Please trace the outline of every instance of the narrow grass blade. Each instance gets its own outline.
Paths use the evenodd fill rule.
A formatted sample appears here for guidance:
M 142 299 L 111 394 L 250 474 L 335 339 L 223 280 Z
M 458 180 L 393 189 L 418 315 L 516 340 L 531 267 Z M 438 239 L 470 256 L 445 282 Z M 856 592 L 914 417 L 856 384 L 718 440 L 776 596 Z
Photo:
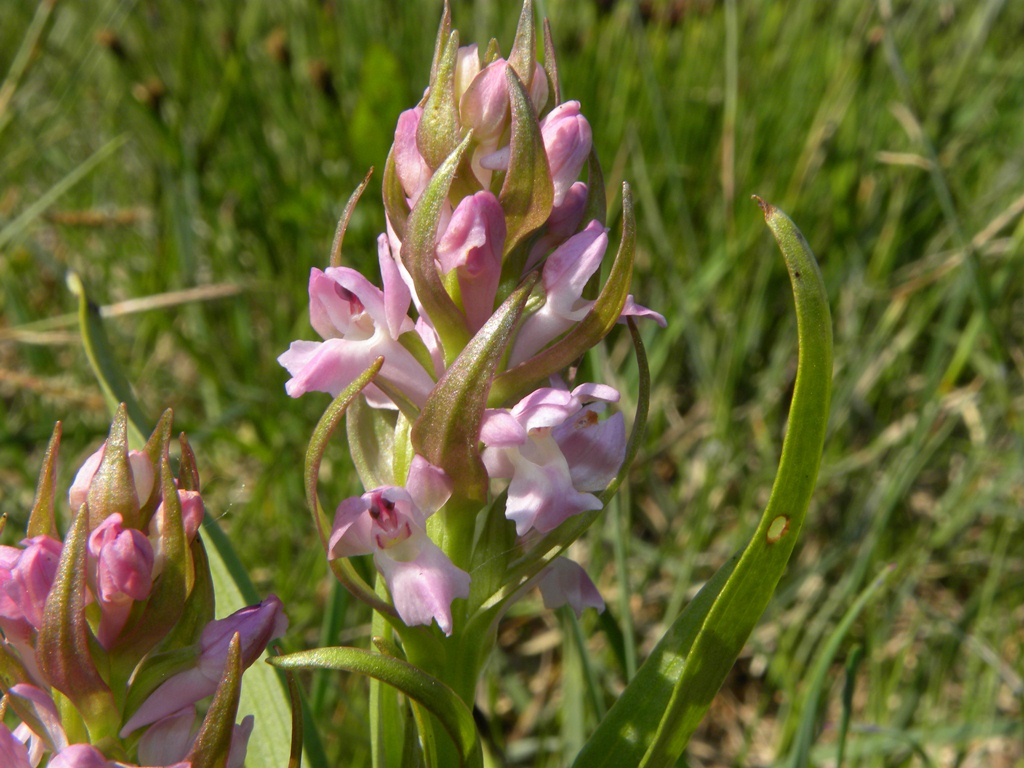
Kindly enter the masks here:
M 578 767 L 674 766 L 764 610 L 787 563 L 804 520 L 816 479 L 828 420 L 832 367 L 831 320 L 824 287 L 814 256 L 794 224 L 782 213 L 761 201 L 767 223 L 780 245 L 791 278 L 798 322 L 799 364 L 780 465 L 769 501 L 751 541 L 713 576 L 670 628 L 573 764 Z

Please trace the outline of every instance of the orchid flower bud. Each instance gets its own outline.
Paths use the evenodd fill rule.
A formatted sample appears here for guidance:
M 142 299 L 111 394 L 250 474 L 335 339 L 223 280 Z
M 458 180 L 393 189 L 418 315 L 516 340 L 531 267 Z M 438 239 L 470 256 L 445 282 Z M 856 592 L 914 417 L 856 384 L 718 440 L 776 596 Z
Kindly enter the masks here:
M 140 530 L 123 528 L 121 514 L 114 513 L 90 534 L 88 547 L 96 566 L 95 582 L 101 617 L 97 638 L 103 647 L 110 649 L 124 626 L 134 601 L 144 601 L 149 596 L 153 581 L 154 552 L 148 539 Z
M 504 214 L 496 197 L 487 190 L 463 199 L 455 210 L 445 232 L 437 246 L 436 252 L 443 276 L 455 271 L 458 282 L 458 294 L 469 322 L 470 332 L 478 331 L 492 314 L 501 271 L 501 259 L 505 241 L 506 229 Z
M 575 613 L 576 617 L 580 618 L 584 609 L 590 607 L 603 612 L 605 604 L 595 585 L 586 572 L 578 563 L 565 557 L 558 557 L 551 562 L 541 574 L 538 584 L 545 607 L 552 610 L 568 604 Z
M 90 486 L 104 458 L 107 440 L 93 454 L 89 456 L 78 471 L 69 491 L 69 502 L 72 512 L 76 512 L 87 499 Z M 145 503 L 151 495 L 155 478 L 153 463 L 144 452 L 133 450 L 128 452 L 128 459 L 137 499 L 141 503 Z M 101 510 L 95 510 L 96 515 L 101 515 Z
M 403 190 L 410 203 L 410 207 L 415 205 L 431 178 L 432 170 L 420 152 L 416 138 L 423 111 L 421 106 L 401 112 L 396 128 L 393 147 L 395 168 Z
M 580 112 L 580 103 L 576 101 L 567 101 L 558 106 L 542 119 L 540 124 L 542 137 L 554 186 L 554 206 L 560 206 L 568 190 L 577 179 L 590 153 L 592 144 L 592 133 L 588 122 Z

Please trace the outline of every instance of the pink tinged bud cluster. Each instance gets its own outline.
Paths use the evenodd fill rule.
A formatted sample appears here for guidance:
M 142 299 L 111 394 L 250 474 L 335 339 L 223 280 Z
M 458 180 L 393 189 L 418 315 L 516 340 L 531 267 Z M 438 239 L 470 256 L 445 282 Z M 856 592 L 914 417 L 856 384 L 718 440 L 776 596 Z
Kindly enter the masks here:
M 430 625 L 434 620 L 447 636 L 452 632 L 451 604 L 454 599 L 469 597 L 470 575 L 455 566 L 426 533 L 425 521 L 449 499 L 452 484 L 443 472 L 418 455 L 412 461 L 405 487 L 385 486 L 343 501 L 337 509 L 329 542 L 329 558 L 373 554 L 375 564 L 387 583 L 399 615 L 407 625 Z
M 133 698 L 133 687 L 154 679 L 147 666 L 181 616 L 167 601 L 168 590 L 183 588 L 183 581 L 159 581 L 169 554 L 160 550 L 162 544 L 188 562 L 175 564 L 175 580 L 198 564 L 187 545 L 196 537 L 205 510 L 198 491 L 176 490 L 180 506 L 164 499 L 156 478 L 167 471 L 170 418 L 169 411 L 147 445 L 147 452 L 127 452 L 127 414 L 122 406 L 111 432 L 111 438 L 82 465 L 69 492 L 73 523 L 65 543 L 42 534 L 24 540 L 19 547 L 0 547 L 0 626 L 5 638 L 3 654 L 8 656 L 7 711 L 25 715 L 26 721 L 11 730 L 0 722 L 0 767 L 33 768 L 40 766 L 134 768 L 138 765 L 191 768 L 193 758 L 209 759 L 211 747 L 197 747 L 200 753 L 189 758 L 200 727 L 220 727 L 197 710 L 197 704 L 225 683 L 229 642 L 239 636 L 242 666 L 250 665 L 287 624 L 276 596 L 201 629 L 179 626 L 173 641 L 178 645 L 196 637 L 194 666 L 164 681 L 152 694 L 148 688 Z M 235 726 L 229 749 L 218 754 L 228 768 L 242 768 L 252 717 Z M 53 528 L 52 500 L 48 508 L 37 503 L 29 522 L 29 531 Z M 194 600 L 191 616 L 213 609 L 212 596 L 201 592 L 183 596 L 186 602 Z M 59 430 L 49 452 L 40 489 L 54 471 L 59 444 Z M 113 669 L 128 677 L 129 694 L 111 695 Z M 119 745 L 111 732 L 129 714 L 129 727 L 120 737 L 133 736 Z M 101 734 L 95 744 L 71 743 L 70 735 Z M 80 632 L 93 650 L 82 656 L 73 639 Z M 160 594 L 164 602 L 159 616 L 147 602 Z M 61 612 L 43 610 L 56 592 Z M 124 703 L 143 700 L 135 713 L 121 711 Z M 137 758 L 138 764 L 108 759 L 110 754 Z M 235 711 L 223 710 L 224 725 L 233 726 Z M 121 457 L 107 456 L 111 445 L 119 446 Z M 67 557 L 86 566 L 68 569 Z M 150 456 L 160 456 L 158 472 Z M 188 647 L 173 654 L 188 656 Z M 169 530 L 172 522 L 183 530 Z
M 574 514 L 602 508 L 602 502 L 592 493 L 604 489 L 614 478 L 624 460 L 626 443 L 624 422 L 621 412 L 601 421 L 599 415 L 604 403 L 618 401 L 619 395 L 613 387 L 597 384 L 583 384 L 570 392 L 563 388 L 545 388 L 534 391 L 510 410 L 488 410 L 482 427 L 481 438 L 486 446 L 482 457 L 491 479 L 509 479 L 506 516 L 516 524 L 517 534 L 521 536 L 532 530 L 548 533 Z

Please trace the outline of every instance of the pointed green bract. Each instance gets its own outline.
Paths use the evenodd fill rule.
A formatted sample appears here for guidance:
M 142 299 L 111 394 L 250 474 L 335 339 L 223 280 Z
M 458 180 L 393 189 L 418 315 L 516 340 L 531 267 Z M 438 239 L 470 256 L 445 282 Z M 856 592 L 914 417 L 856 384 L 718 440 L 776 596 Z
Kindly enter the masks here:
M 43 460 L 43 465 L 37 485 L 37 489 L 32 511 L 29 517 L 26 529 L 26 536 L 30 538 L 41 535 L 45 535 L 55 539 L 59 538 L 56 527 L 54 512 L 54 501 L 56 493 L 56 468 L 61 436 L 61 423 L 57 421 Z
M 832 340 L 830 315 L 824 286 L 814 257 L 795 225 L 782 213 L 762 202 L 767 223 L 777 239 L 790 274 L 796 306 L 799 350 L 798 371 L 779 468 L 769 502 L 747 547 L 723 565 L 675 621 L 573 763 L 578 768 L 621 768 L 674 765 L 705 713 L 764 610 L 788 562 L 807 511 L 817 476 L 828 419 L 832 368 Z
M 120 514 L 125 527 L 139 528 L 141 523 L 139 516 L 141 506 L 137 495 L 132 472 L 128 459 L 128 431 L 126 407 L 122 404 L 117 410 L 107 440 L 101 463 L 89 485 L 88 500 L 91 513 L 89 529 L 95 528 L 112 514 Z
M 51 685 L 66 695 L 75 705 L 87 723 L 93 738 L 116 732 L 118 713 L 111 691 L 97 670 L 90 647 L 95 642 L 85 616 L 87 542 L 89 534 L 89 505 L 87 501 L 80 507 L 65 538 L 54 582 L 46 600 L 43 619 L 36 644 L 37 663 Z
M 536 40 L 535 25 L 532 0 L 525 0 L 523 5 L 514 40 L 508 59 L 508 63 L 525 86 L 527 92 L 531 88 L 535 74 L 536 56 Z
M 242 672 L 240 646 L 240 637 L 237 632 L 229 642 L 228 655 L 223 675 L 214 695 L 212 703 L 203 720 L 193 746 L 186 758 L 191 764 L 191 768 L 223 768 L 226 763 L 231 744 L 231 738 L 239 703 Z
M 553 208 L 554 188 L 538 120 L 526 86 L 512 67 L 505 69 L 511 108 L 511 131 L 509 165 L 499 197 L 506 220 L 507 231 L 503 255 L 511 253 L 520 242 L 546 222 Z
M 472 713 L 464 702 L 444 683 L 405 661 L 355 648 L 335 647 L 317 649 L 271 658 L 271 664 L 286 669 L 329 669 L 359 672 L 390 685 L 421 704 L 435 716 L 455 743 L 463 766 L 474 768 L 483 765 L 482 752 Z
M 417 146 L 423 158 L 432 169 L 438 168 L 459 144 L 460 127 L 458 105 L 455 98 L 455 74 L 459 44 L 458 30 L 451 32 L 437 68 L 435 76 L 429 89 L 417 131 Z
M 469 333 L 465 318 L 446 291 L 441 281 L 435 261 L 435 248 L 440 220 L 450 188 L 463 156 L 472 139 L 471 130 L 463 140 L 434 173 L 427 187 L 412 210 L 407 223 L 407 236 L 402 249 L 402 259 L 411 276 L 425 313 L 431 318 L 442 344 L 446 363 L 451 363 L 469 340 Z
M 536 272 L 508 298 L 466 346 L 460 355 L 448 368 L 432 392 L 412 430 L 412 444 L 430 463 L 443 469 L 454 482 L 456 495 L 478 501 L 486 500 L 488 475 L 480 457 L 480 428 L 492 379 L 521 316 L 523 308 L 537 279 Z

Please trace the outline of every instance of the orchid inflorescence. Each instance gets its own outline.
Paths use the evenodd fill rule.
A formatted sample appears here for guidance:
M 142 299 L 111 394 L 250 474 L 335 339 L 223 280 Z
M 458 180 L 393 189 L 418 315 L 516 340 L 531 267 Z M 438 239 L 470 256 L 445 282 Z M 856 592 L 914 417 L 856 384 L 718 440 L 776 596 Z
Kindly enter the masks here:
M 472 609 L 453 611 L 455 600 L 482 607 L 503 580 L 502 567 L 578 514 L 603 508 L 599 495 L 616 479 L 626 457 L 627 437 L 622 413 L 605 414 L 621 394 L 607 383 L 567 383 L 566 372 L 620 320 L 649 317 L 664 326 L 664 317 L 635 303 L 628 293 L 633 256 L 633 223 L 628 188 L 624 192 L 624 234 L 608 279 L 598 293 L 596 280 L 609 247 L 603 185 L 589 126 L 578 101 L 561 101 L 550 37 L 539 63 L 532 9 L 526 2 L 510 54 L 504 59 L 493 40 L 482 55 L 477 45 L 461 46 L 446 9 L 438 36 L 430 83 L 420 103 L 400 115 L 384 173 L 385 232 L 377 240 L 381 287 L 351 267 L 313 268 L 309 284 L 311 324 L 324 341 L 297 341 L 278 359 L 291 375 L 285 389 L 294 397 L 316 390 L 338 396 L 380 358 L 379 371 L 350 410 L 349 442 L 367 492 L 339 503 L 326 542 L 329 559 L 371 554 L 401 622 L 408 626 L 436 624 L 447 637 L 465 627 Z M 604 607 L 586 572 L 571 561 L 541 557 L 516 586 L 539 582 L 547 606 Z M 495 519 L 496 538 L 474 536 L 480 515 Z M 389 435 L 386 444 L 368 444 L 364 432 Z
M 17 546 L 0 546 L 0 683 L 4 689 L 3 708 L 21 722 L 12 730 L 0 722 L 0 763 L 6 768 L 103 768 L 138 764 L 187 768 L 210 765 L 243 766 L 253 715 L 235 725 L 241 672 L 258 658 L 272 638 L 282 635 L 288 625 L 277 597 L 214 620 L 214 592 L 204 547 L 197 534 L 205 514 L 194 456 L 183 433 L 178 477 L 170 469 L 171 412 L 167 411 L 143 450 L 127 450 L 127 413 L 122 406 L 105 443 L 83 463 L 68 492 L 71 525 L 63 540 L 57 534 L 55 503 L 56 468 L 61 432 L 59 423 L 47 453 L 25 539 Z M 196 707 L 211 696 L 215 699 L 202 717 Z

